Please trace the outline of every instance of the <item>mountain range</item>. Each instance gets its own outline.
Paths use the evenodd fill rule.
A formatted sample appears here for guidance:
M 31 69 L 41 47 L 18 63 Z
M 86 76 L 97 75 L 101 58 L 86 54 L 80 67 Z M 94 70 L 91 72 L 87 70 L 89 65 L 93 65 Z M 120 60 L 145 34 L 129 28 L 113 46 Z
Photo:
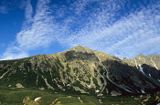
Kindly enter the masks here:
M 148 55 L 150 56 L 140 55 L 133 58 L 127 58 L 121 59 L 117 57 L 98 51 L 94 50 L 81 46 L 77 46 L 65 51 L 54 54 L 44 55 L 39 55 L 21 59 L 0 61 L 0 87 L 8 87 L 31 88 L 36 88 L 41 90 L 48 89 L 55 92 L 68 92 L 88 94 L 99 96 L 99 97 L 107 95 L 115 96 L 122 95 L 127 95 L 146 94 L 155 92 L 160 91 L 160 55 Z

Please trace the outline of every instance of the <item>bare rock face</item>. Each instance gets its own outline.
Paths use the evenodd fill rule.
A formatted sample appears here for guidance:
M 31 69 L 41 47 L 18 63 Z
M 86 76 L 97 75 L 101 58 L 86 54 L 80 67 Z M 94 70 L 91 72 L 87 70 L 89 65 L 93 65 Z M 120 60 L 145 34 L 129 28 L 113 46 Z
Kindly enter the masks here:
M 109 55 L 104 53 L 80 46 L 78 46 L 63 52 L 50 55 L 40 55 L 22 59 L 5 61 L 0 61 L 0 86 L 7 86 L 9 85 L 14 86 L 18 83 L 22 83 L 24 88 L 34 87 L 38 88 L 44 87 L 44 89 L 48 89 L 52 90 L 56 92 L 58 91 L 69 92 L 75 92 L 89 94 L 93 94 L 98 96 L 101 95 L 112 94 L 116 95 L 131 94 L 142 94 L 159 91 L 160 89 L 160 73 L 159 69 L 160 61 L 159 56 L 153 57 L 143 56 L 143 60 L 138 58 L 122 60 L 114 56 Z

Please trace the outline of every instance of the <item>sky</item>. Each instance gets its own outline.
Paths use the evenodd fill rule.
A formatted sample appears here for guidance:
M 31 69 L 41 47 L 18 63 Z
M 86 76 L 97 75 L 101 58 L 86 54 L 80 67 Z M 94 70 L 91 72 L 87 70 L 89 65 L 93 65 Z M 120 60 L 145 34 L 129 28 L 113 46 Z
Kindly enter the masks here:
M 160 0 L 0 0 L 0 58 L 1 60 L 22 58 L 25 57 L 42 54 L 51 54 L 63 51 L 70 48 L 75 46 L 80 45 L 96 50 L 102 51 L 109 54 L 122 58 L 124 57 L 131 58 L 140 54 L 148 55 L 153 54 L 160 54 Z

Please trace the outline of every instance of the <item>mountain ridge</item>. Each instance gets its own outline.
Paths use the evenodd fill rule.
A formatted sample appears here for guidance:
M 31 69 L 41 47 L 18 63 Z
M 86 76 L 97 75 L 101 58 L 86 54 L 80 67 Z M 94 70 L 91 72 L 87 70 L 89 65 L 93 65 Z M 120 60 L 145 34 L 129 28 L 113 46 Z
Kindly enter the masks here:
M 89 94 L 93 94 L 97 96 L 107 95 L 108 94 L 112 95 L 135 94 L 140 94 L 153 93 L 159 91 L 160 87 L 160 76 L 159 65 L 160 57 L 154 57 L 149 63 L 148 59 L 150 58 L 145 58 L 147 62 L 138 61 L 138 58 L 131 59 L 127 59 L 123 60 L 105 53 L 94 50 L 80 46 L 78 46 L 65 51 L 54 54 L 45 55 L 41 55 L 20 59 L 16 60 L 12 60 L 0 61 L 0 85 L 8 87 L 8 86 L 15 87 L 17 83 L 22 84 L 25 88 L 30 87 L 49 89 L 53 91 L 74 92 Z M 155 60 L 156 58 L 156 65 L 152 61 Z

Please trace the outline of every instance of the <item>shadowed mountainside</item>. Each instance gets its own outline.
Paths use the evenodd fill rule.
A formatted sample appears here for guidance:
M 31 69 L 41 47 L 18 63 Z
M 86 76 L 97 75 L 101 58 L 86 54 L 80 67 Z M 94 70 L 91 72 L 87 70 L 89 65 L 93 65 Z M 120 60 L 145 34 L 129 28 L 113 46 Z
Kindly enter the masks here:
M 92 94 L 98 96 L 107 95 L 109 94 L 113 96 L 119 95 L 130 94 L 139 94 L 150 93 L 156 92 L 160 90 L 160 70 L 159 72 L 160 64 L 160 56 L 150 56 L 136 57 L 132 59 L 128 59 L 122 60 L 118 58 L 104 53 L 80 46 L 78 46 L 63 52 L 54 54 L 46 55 L 40 55 L 21 59 L 15 60 L 0 61 L 0 86 L 7 87 L 15 87 L 20 84 L 25 88 L 33 87 L 41 89 L 48 89 L 52 90 L 56 92 L 58 91 L 79 93 Z

